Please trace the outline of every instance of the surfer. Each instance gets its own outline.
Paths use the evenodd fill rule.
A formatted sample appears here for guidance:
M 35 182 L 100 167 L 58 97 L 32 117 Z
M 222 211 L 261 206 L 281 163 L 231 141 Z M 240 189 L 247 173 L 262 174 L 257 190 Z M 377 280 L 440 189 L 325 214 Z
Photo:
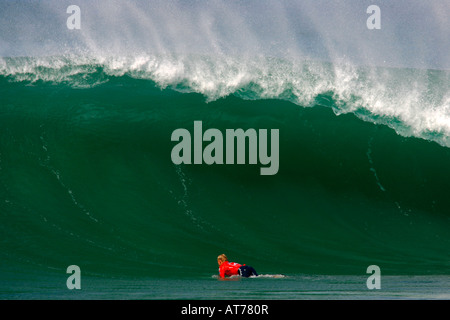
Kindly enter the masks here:
M 217 259 L 219 267 L 219 275 L 221 278 L 225 278 L 225 276 L 239 275 L 242 277 L 258 276 L 258 275 L 256 271 L 253 267 L 233 262 L 229 262 L 227 256 L 224 254 L 222 254 L 217 257 Z

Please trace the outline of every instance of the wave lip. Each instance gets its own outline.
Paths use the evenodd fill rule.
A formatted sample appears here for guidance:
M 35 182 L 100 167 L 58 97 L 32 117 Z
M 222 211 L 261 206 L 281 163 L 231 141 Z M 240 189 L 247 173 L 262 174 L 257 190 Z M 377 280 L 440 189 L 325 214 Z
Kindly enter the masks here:
M 173 55 L 152 55 L 109 57 L 71 56 L 61 56 L 37 58 L 28 57 L 0 59 L 0 75 L 13 82 L 39 83 L 64 83 L 75 88 L 88 88 L 106 83 L 115 78 L 126 76 L 136 79 L 152 80 L 161 88 L 169 88 L 182 92 L 195 92 L 204 95 L 207 101 L 212 101 L 231 95 L 236 95 L 245 99 L 278 99 L 287 100 L 304 107 L 319 105 L 323 99 L 330 103 L 336 115 L 354 113 L 362 120 L 387 125 L 403 136 L 412 136 L 434 141 L 443 146 L 450 147 L 450 90 L 447 84 L 450 83 L 450 71 L 369 67 L 359 67 L 345 63 L 332 63 L 308 60 L 292 60 L 264 57 L 245 57 L 198 55 Z

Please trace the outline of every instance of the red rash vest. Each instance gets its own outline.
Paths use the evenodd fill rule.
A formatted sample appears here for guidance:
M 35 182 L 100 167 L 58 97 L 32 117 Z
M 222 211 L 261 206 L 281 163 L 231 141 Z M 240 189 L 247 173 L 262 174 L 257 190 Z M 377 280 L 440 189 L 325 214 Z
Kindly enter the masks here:
M 226 276 L 239 275 L 238 270 L 242 265 L 238 263 L 225 261 L 219 267 L 219 274 L 221 278 L 224 278 Z

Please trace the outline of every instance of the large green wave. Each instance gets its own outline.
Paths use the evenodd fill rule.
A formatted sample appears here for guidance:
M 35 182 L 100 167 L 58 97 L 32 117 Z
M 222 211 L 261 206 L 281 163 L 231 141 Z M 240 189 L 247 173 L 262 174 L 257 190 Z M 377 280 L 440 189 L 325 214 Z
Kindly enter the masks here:
M 81 88 L 68 81 L 51 81 L 43 79 L 21 81 L 5 73 L 0 80 L 0 217 L 2 269 L 18 274 L 27 267 L 34 268 L 42 275 L 55 269 L 64 272 L 68 265 L 79 265 L 85 274 L 163 277 L 187 277 L 206 276 L 216 273 L 216 256 L 224 252 L 232 259 L 252 265 L 261 273 L 314 274 L 364 274 L 368 265 L 377 264 L 385 274 L 448 274 L 449 220 L 450 149 L 433 141 L 400 135 L 388 126 L 363 120 L 353 113 L 336 114 L 340 104 L 335 95 L 326 92 L 315 95 L 307 107 L 283 98 L 250 97 L 249 90 L 241 90 L 214 100 L 179 85 L 165 88 L 151 80 L 96 71 L 75 76 L 88 81 L 93 74 L 96 84 Z M 204 129 L 255 128 L 280 129 L 280 170 L 275 176 L 260 176 L 259 165 L 173 165 L 170 155 L 172 148 L 171 133 L 179 127 L 192 131 L 194 120 L 202 120 Z

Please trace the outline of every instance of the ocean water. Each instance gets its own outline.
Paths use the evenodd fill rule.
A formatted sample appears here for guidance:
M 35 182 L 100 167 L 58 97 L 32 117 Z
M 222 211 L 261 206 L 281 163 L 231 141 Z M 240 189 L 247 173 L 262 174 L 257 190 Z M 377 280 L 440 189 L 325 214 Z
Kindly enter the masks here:
M 73 37 L 65 26 L 67 2 L 50 7 L 50 3 L 2 2 L 1 20 L 0 45 L 0 299 L 448 299 L 450 290 L 450 70 L 448 63 L 448 38 L 439 33 L 449 22 L 438 18 L 450 8 L 440 1 L 408 7 L 409 13 L 422 12 L 436 18 L 428 28 L 415 21 L 417 42 L 401 43 L 382 28 L 386 41 L 380 52 L 390 52 L 398 45 L 397 55 L 358 55 L 370 46 L 358 37 L 357 51 L 336 32 L 336 44 L 324 37 L 332 21 L 355 16 L 344 3 L 328 23 L 316 24 L 300 34 L 290 15 L 295 11 L 316 22 L 320 10 L 310 2 L 279 4 L 269 1 L 255 6 L 218 2 L 174 2 L 169 6 L 160 2 L 121 4 L 114 1 L 102 12 L 101 5 L 84 2 L 81 31 Z M 279 171 L 273 175 L 260 175 L 260 164 L 173 164 L 171 132 L 182 127 L 193 133 L 195 121 L 202 121 L 203 129 L 279 129 Z M 216 256 L 225 252 L 231 260 L 253 266 L 263 277 L 222 281 L 217 278 Z M 381 271 L 381 289 L 369 290 L 366 284 L 369 265 L 378 265 Z M 81 290 L 69 290 L 66 285 L 70 264 L 81 268 Z M 52 27 L 63 21 L 63 30 L 48 28 L 40 39 L 33 25 L 41 13 L 48 18 L 43 24 Z M 270 32 L 262 32 L 260 14 L 277 17 Z M 431 44 L 437 44 L 432 55 L 427 51 Z M 368 17 L 362 4 L 362 22 Z M 382 21 L 396 21 L 392 14 Z M 286 44 L 294 35 L 298 42 Z M 343 28 L 353 26 L 349 18 Z M 409 34 L 404 29 L 395 36 Z

